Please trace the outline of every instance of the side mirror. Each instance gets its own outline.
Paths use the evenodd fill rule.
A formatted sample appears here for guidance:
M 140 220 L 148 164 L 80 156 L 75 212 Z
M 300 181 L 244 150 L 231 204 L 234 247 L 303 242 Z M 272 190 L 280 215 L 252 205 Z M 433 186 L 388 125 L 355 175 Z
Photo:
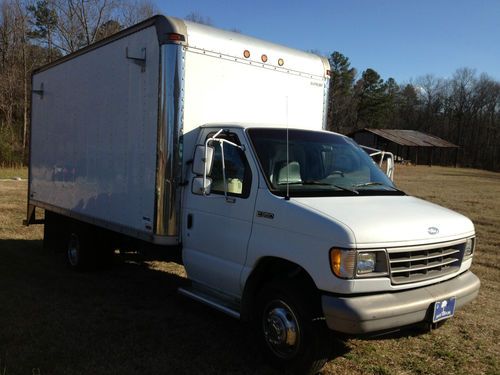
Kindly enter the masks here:
M 204 183 L 204 178 L 202 177 L 195 177 L 194 179 L 193 177 L 192 188 L 192 193 L 198 195 L 209 195 L 211 190 L 212 179 L 208 177 L 205 180 L 205 186 Z
M 394 157 L 392 153 L 389 153 L 389 155 L 387 155 L 386 164 L 386 175 L 392 180 L 393 180 L 394 168 Z
M 196 148 L 194 157 L 193 161 L 193 165 L 192 169 L 193 173 L 199 176 L 203 176 L 204 174 L 208 177 L 211 173 L 213 163 L 214 147 L 209 146 L 207 147 L 203 145 L 197 145 Z
M 372 148 L 367 146 L 358 145 L 363 149 L 370 155 L 376 164 L 382 169 L 384 160 L 386 163 L 386 169 L 385 173 L 392 181 L 394 176 L 394 170 L 395 166 L 394 161 L 394 154 L 390 152 L 380 150 Z M 378 163 L 375 159 L 376 155 L 379 159 Z

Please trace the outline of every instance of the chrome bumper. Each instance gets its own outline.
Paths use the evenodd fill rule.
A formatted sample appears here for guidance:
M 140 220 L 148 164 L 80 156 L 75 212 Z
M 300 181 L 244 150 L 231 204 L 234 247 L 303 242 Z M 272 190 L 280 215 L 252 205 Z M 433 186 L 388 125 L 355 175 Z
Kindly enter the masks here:
M 477 296 L 481 282 L 472 272 L 468 271 L 458 276 L 441 283 L 406 291 L 368 295 L 355 297 L 339 297 L 326 295 L 322 295 L 322 306 L 327 325 L 330 329 L 344 333 L 355 334 L 367 333 L 392 329 L 421 322 L 431 318 L 432 310 L 432 304 L 436 301 L 455 296 L 456 300 L 455 310 L 471 301 Z

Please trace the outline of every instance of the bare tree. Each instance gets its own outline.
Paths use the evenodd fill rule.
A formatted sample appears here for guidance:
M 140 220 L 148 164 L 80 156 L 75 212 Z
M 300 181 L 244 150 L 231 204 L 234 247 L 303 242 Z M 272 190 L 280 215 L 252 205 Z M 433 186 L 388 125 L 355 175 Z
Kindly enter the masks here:
M 116 7 L 115 0 L 53 0 L 54 8 L 57 14 L 57 46 L 65 53 L 70 53 L 75 51 L 96 41 L 97 35 L 103 24 L 110 20 Z
M 416 82 L 417 92 L 418 93 L 423 112 L 425 115 L 426 120 L 422 124 L 421 129 L 427 132 L 435 125 L 437 116 L 443 109 L 446 84 L 445 80 L 438 78 L 431 74 L 426 75 L 418 78 Z
M 128 27 L 153 16 L 156 14 L 160 13 L 158 8 L 154 2 L 150 0 L 129 0 L 127 1 L 122 1 L 120 7 L 120 16 L 118 20 L 123 27 Z
M 199 12 L 193 11 L 192 10 L 185 18 L 186 20 L 197 23 L 206 25 L 211 26 L 213 25 L 212 21 L 210 17 L 201 15 Z

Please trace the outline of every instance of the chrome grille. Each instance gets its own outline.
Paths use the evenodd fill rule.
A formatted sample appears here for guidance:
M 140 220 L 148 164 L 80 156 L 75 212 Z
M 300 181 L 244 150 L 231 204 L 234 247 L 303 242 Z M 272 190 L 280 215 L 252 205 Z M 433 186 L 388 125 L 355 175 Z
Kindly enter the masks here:
M 441 276 L 458 271 L 462 261 L 465 243 L 450 245 L 441 247 L 425 248 L 420 247 L 416 248 L 408 248 L 388 249 L 390 272 L 391 279 L 393 284 L 401 284 L 426 280 Z

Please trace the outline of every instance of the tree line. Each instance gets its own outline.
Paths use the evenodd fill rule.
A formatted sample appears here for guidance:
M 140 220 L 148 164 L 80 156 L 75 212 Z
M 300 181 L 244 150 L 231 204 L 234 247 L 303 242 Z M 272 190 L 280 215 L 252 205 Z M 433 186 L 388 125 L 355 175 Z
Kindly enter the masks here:
M 500 170 L 500 83 L 486 74 L 477 74 L 474 70 L 467 68 L 458 69 L 450 79 L 444 79 L 429 75 L 423 76 L 411 83 L 399 84 L 391 77 L 384 81 L 374 69 L 367 69 L 359 74 L 346 56 L 339 52 L 333 52 L 329 57 L 331 71 L 328 122 L 328 129 L 345 134 L 364 127 L 381 128 L 414 129 L 436 135 L 460 146 L 459 163 L 463 166 Z M 159 12 L 151 0 L 0 0 L 0 165 L 23 165 L 28 159 L 30 82 L 31 72 L 36 68 L 97 41 Z M 186 18 L 195 22 L 211 24 L 211 20 L 192 11 Z
M 399 84 L 391 77 L 384 81 L 375 70 L 368 68 L 358 76 L 357 70 L 351 66 L 349 59 L 340 52 L 333 52 L 329 58 L 331 67 L 330 98 L 328 118 L 328 129 L 345 134 L 364 128 L 411 129 L 435 135 L 459 146 L 458 162 L 461 166 L 495 170 L 500 170 L 500 82 L 484 73 L 478 75 L 475 70 L 468 68 L 457 69 L 451 78 L 445 79 L 430 74 L 420 77 L 411 83 Z

